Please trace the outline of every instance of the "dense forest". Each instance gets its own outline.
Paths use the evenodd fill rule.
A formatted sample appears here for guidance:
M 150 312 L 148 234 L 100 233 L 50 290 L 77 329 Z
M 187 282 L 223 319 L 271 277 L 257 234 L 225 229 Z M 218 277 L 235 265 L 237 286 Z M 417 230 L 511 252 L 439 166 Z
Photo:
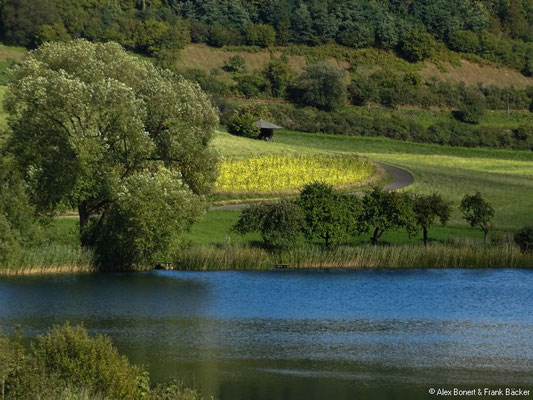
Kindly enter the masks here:
M 1 0 L 1 32 L 5 43 L 29 47 L 37 46 L 43 41 L 79 38 L 100 41 L 114 40 L 133 51 L 164 58 L 191 42 L 204 43 L 217 47 L 228 45 L 252 45 L 264 47 L 291 44 L 317 45 L 327 43 L 335 43 L 354 48 L 376 47 L 395 50 L 405 58 L 414 61 L 428 57 L 432 47 L 444 45 L 455 51 L 473 54 L 514 68 L 530 76 L 533 71 L 533 0 L 260 0 L 40 0 Z

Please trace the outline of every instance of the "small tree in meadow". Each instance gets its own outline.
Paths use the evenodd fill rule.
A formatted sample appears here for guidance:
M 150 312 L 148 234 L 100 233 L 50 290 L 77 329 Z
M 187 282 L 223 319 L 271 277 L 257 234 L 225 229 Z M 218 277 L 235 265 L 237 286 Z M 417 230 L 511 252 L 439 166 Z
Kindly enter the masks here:
M 239 219 L 232 229 L 239 234 L 244 234 L 254 232 L 259 232 L 266 245 L 270 247 L 286 247 L 294 245 L 301 233 L 305 223 L 303 213 L 299 206 L 293 201 L 286 200 L 283 200 L 273 203 L 254 204 L 243 211 Z
M 353 219 L 359 204 L 357 198 L 343 195 L 336 192 L 332 186 L 319 182 L 315 182 L 305 186 L 301 192 L 298 203 L 304 213 L 305 222 L 304 233 L 308 240 L 315 238 L 323 239 L 326 246 L 339 241 L 346 237 L 353 228 Z
M 463 213 L 464 219 L 473 227 L 478 227 L 484 232 L 484 244 L 486 247 L 487 236 L 492 226 L 492 219 L 495 215 L 495 211 L 491 204 L 488 203 L 482 196 L 480 192 L 478 192 L 474 195 L 465 195 L 461 201 L 460 208 Z
M 451 203 L 444 199 L 442 195 L 438 194 L 432 194 L 430 195 L 417 195 L 414 197 L 413 208 L 415 215 L 417 225 L 422 228 L 424 245 L 428 246 L 428 230 L 434 223 L 436 219 L 439 219 L 442 225 L 446 224 L 450 217 L 451 211 Z
M 388 230 L 406 229 L 410 235 L 416 233 L 416 220 L 411 197 L 406 194 L 398 192 L 387 192 L 378 187 L 374 187 L 371 191 L 367 191 L 362 199 L 362 208 L 358 218 L 357 228 L 360 233 L 371 233 L 370 241 L 373 246 L 377 245 L 381 236 Z

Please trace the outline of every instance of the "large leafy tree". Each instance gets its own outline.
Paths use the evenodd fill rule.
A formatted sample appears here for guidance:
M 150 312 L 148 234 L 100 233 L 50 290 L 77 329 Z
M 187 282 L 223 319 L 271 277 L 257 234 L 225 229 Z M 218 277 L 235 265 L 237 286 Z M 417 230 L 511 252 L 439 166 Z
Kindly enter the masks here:
M 216 178 L 216 158 L 209 146 L 217 121 L 217 116 L 207 97 L 196 85 L 129 55 L 118 44 L 95 44 L 82 40 L 67 43 L 46 44 L 28 55 L 24 62 L 9 72 L 5 106 L 10 115 L 8 121 L 11 132 L 9 147 L 22 167 L 31 191 L 32 201 L 40 212 L 53 213 L 63 206 L 75 207 L 79 212 L 82 237 L 89 226 L 90 218 L 95 217 L 95 224 L 102 226 L 116 210 L 129 210 L 121 213 L 133 216 L 136 210 L 144 210 L 142 206 L 132 207 L 123 204 L 141 199 L 167 211 L 167 216 L 183 222 L 186 227 L 197 213 L 199 208 L 191 205 L 202 202 Z M 137 184 L 136 189 L 150 191 L 150 196 L 137 195 L 127 188 L 140 174 L 147 179 L 152 176 L 152 186 Z M 172 191 L 183 197 L 183 204 L 192 204 L 174 215 L 170 206 L 177 200 L 164 197 Z M 144 224 L 151 227 L 150 212 L 145 212 Z

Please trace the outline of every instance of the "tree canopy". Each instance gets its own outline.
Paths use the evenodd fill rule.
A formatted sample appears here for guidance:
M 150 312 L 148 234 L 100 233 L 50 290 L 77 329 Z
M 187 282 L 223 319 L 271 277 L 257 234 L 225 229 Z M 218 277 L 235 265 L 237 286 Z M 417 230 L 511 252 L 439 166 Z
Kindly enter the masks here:
M 143 200 L 163 208 L 171 205 L 164 199 L 170 187 L 176 187 L 186 203 L 201 203 L 216 179 L 216 158 L 209 146 L 218 118 L 206 95 L 194 84 L 126 53 L 119 45 L 112 43 L 104 44 L 78 40 L 67 43 L 48 43 L 30 53 L 23 63 L 8 72 L 8 89 L 5 96 L 5 108 L 10 114 L 8 122 L 11 133 L 8 145 L 21 167 L 29 186 L 31 199 L 40 213 L 54 213 L 61 207 L 76 208 L 79 212 L 82 235 L 88 227 L 90 217 L 96 217 L 95 224 L 104 224 L 114 210 L 127 210 L 134 214 L 144 208 L 139 206 L 131 207 L 123 204 L 143 198 L 129 188 L 131 182 L 141 176 L 153 180 L 154 187 Z M 181 220 L 186 227 L 198 212 L 198 207 L 182 208 Z M 144 223 L 150 224 L 148 214 Z M 135 188 L 142 191 L 142 185 Z M 165 179 L 156 179 L 164 175 Z

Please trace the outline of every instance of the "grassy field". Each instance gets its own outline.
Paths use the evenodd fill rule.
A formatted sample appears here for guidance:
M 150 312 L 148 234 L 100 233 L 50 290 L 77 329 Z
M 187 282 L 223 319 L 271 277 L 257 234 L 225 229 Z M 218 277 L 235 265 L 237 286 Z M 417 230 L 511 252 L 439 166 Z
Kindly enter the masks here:
M 274 142 L 265 142 L 235 137 L 223 132 L 218 133 L 214 144 L 223 156 L 232 157 L 238 153 L 240 157 L 262 154 L 315 154 L 319 152 L 334 153 L 354 153 L 371 159 L 388 163 L 407 169 L 415 175 L 415 183 L 404 190 L 416 193 L 440 192 L 454 202 L 454 210 L 450 223 L 445 227 L 436 226 L 430 230 L 430 239 L 443 242 L 456 239 L 482 240 L 481 231 L 472 228 L 463 220 L 457 206 L 463 194 L 479 191 L 495 206 L 494 230 L 511 233 L 527 224 L 533 224 L 533 152 L 483 149 L 473 149 L 412 143 L 381 138 L 353 137 L 283 131 L 276 134 Z M 209 211 L 203 219 L 196 223 L 185 238 L 193 244 L 240 243 L 260 242 L 259 235 L 238 235 L 229 231 L 239 217 L 240 211 Z M 420 243 L 420 235 L 410 238 L 403 232 L 391 232 L 384 235 L 383 241 L 394 243 Z M 58 220 L 62 231 L 75 227 L 76 220 Z M 351 243 L 367 243 L 368 237 L 363 236 L 352 238 Z
M 271 143 L 233 137 L 221 131 L 213 143 L 223 156 L 230 157 L 236 156 L 245 157 L 257 154 L 280 153 L 314 154 L 320 152 L 357 154 L 371 159 L 388 163 L 407 169 L 415 175 L 415 184 L 404 190 L 419 193 L 439 192 L 454 201 L 454 211 L 448 227 L 435 227 L 430 232 L 430 237 L 441 242 L 450 239 L 472 239 L 480 242 L 482 235 L 478 230 L 470 228 L 462 218 L 457 206 L 463 194 L 479 191 L 495 206 L 494 230 L 512 232 L 527 224 L 533 224 L 533 152 L 451 147 L 398 141 L 382 138 L 355 137 L 283 131 L 275 134 L 275 142 Z M 237 243 L 258 241 L 260 237 L 252 235 L 241 237 L 228 231 L 239 217 L 239 211 L 209 211 L 205 218 L 196 224 L 186 238 L 193 243 Z M 408 238 L 404 232 L 390 232 L 383 237 L 385 242 L 419 242 L 421 237 Z M 353 238 L 352 243 L 366 242 L 368 237 Z

